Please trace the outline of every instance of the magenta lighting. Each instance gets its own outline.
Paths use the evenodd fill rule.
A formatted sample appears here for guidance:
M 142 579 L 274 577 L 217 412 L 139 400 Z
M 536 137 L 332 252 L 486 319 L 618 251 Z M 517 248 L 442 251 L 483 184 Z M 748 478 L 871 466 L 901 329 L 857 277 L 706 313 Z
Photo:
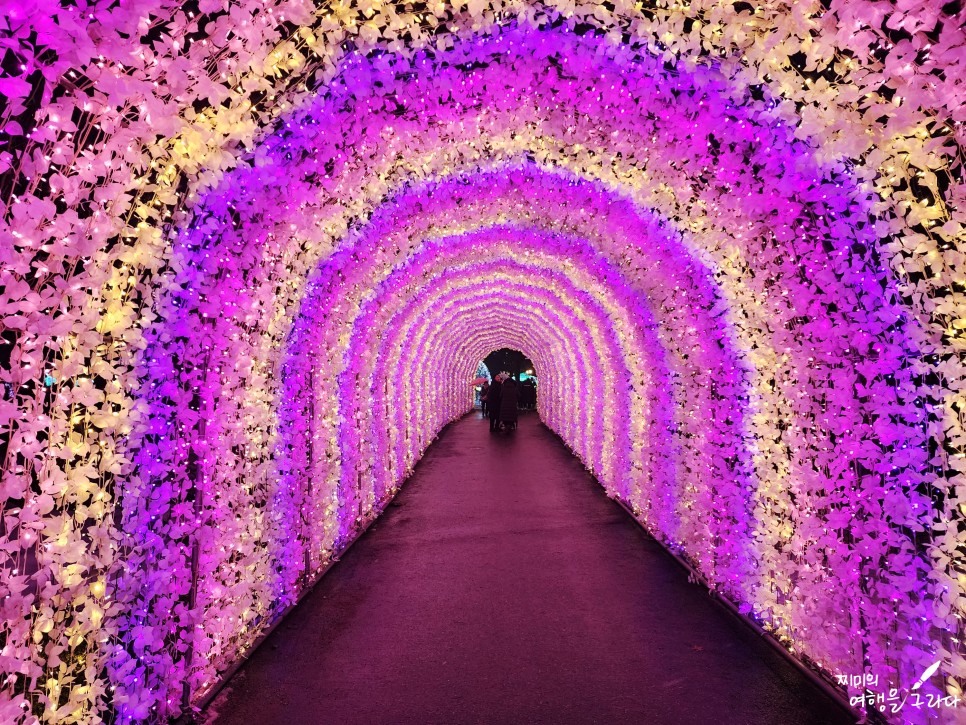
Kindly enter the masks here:
M 172 2 L 66 4 L 45 0 L 28 10 L 11 5 L 0 18 L 5 59 L 0 81 L 0 145 L 3 507 L 0 522 L 0 723 L 165 722 L 195 708 L 382 510 L 442 428 L 471 410 L 477 365 L 492 349 L 522 350 L 539 372 L 539 413 L 613 497 L 725 598 L 811 668 L 913 683 L 925 694 L 961 695 L 966 676 L 963 617 L 966 610 L 966 415 L 963 124 L 966 119 L 966 19 L 960 3 L 841 0 L 789 3 L 468 2 L 411 11 L 394 3 L 237 0 L 199 2 L 191 12 Z M 962 710 L 926 706 L 902 711 L 906 722 L 954 723 Z

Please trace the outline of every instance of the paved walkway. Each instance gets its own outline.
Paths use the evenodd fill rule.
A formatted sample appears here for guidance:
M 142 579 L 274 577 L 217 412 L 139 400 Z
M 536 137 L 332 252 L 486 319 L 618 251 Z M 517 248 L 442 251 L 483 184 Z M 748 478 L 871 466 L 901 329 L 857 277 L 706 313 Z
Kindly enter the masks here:
M 344 557 L 236 675 L 206 714 L 217 725 L 243 724 L 498 723 L 778 724 L 854 722 L 805 678 L 686 579 L 686 573 L 611 500 L 552 433 L 530 413 L 514 434 L 492 434 L 476 414 L 449 426 L 431 448 L 386 514 Z

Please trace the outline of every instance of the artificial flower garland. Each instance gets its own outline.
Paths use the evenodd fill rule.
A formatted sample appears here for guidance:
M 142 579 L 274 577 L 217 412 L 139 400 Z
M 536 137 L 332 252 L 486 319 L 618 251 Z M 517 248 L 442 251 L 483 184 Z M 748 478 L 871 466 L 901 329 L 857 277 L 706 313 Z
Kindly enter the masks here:
M 186 667 L 202 674 L 189 690 L 199 694 L 273 616 L 271 556 L 246 544 L 245 534 L 270 530 L 271 521 L 246 507 L 251 496 L 275 496 L 276 409 L 285 395 L 272 383 L 308 271 L 388 192 L 417 178 L 440 178 L 529 154 L 606 189 L 608 185 L 672 222 L 683 246 L 715 278 L 714 295 L 680 283 L 678 299 L 651 309 L 682 390 L 699 374 L 683 360 L 689 310 L 735 353 L 733 380 L 724 392 L 704 387 L 677 414 L 730 405 L 754 411 L 739 449 L 681 435 L 674 479 L 687 491 L 709 458 L 745 471 L 756 502 L 755 577 L 730 583 L 729 593 L 827 669 L 884 664 L 908 680 L 938 651 L 946 687 L 956 690 L 962 669 L 957 498 L 940 493 L 958 481 L 963 426 L 956 406 L 959 366 L 955 239 L 961 234 L 961 186 L 941 182 L 954 160 L 963 106 L 951 51 L 962 39 L 945 23 L 925 60 L 918 59 L 938 14 L 865 2 L 782 16 L 777 4 L 755 11 L 752 23 L 730 5 L 636 11 L 574 4 L 562 30 L 448 39 L 439 54 L 351 57 L 341 73 L 321 72 L 331 97 L 287 118 L 248 158 L 257 173 L 240 173 L 199 203 L 200 191 L 240 158 L 260 123 L 295 106 L 296 85 L 259 111 L 247 99 L 339 61 L 331 50 L 348 35 L 377 46 L 408 26 L 417 49 L 427 29 L 406 15 L 387 22 L 384 9 L 344 7 L 335 14 L 292 2 L 264 8 L 243 31 L 255 52 L 246 58 L 241 39 L 217 42 L 229 20 L 212 5 L 211 49 L 196 41 L 190 51 L 165 40 L 130 63 L 129 42 L 147 16 L 94 12 L 95 26 L 72 10 L 55 8 L 35 41 L 18 31 L 8 46 L 24 56 L 22 85 L 44 77 L 68 90 L 65 96 L 43 91 L 42 124 L 27 132 L 14 103 L 4 113 L 4 131 L 27 139 L 5 218 L 14 260 L 4 279 L 8 330 L 17 330 L 9 382 L 22 415 L 7 409 L 7 445 L 25 464 L 6 469 L 8 537 L 19 541 L 5 602 L 8 717 L 34 708 L 47 719 L 150 719 L 179 711 Z M 207 665 L 154 639 L 166 617 L 191 633 L 207 605 L 189 563 L 197 546 L 220 563 L 227 580 L 212 585 L 219 654 Z M 320 173 L 282 197 L 257 190 L 284 177 L 288 156 L 319 145 L 313 126 L 341 151 L 318 154 Z M 451 22 L 497 29 L 523 11 L 539 26 L 555 6 L 473 6 Z M 178 238 L 170 255 L 160 224 L 183 199 L 203 210 Z M 802 53 L 806 73 L 833 63 L 844 81 L 802 84 L 783 62 Z M 577 18 L 642 44 L 569 39 L 565 27 Z M 612 244 L 623 275 L 638 284 L 633 245 L 615 229 Z M 443 419 L 421 416 L 419 443 L 400 458 L 402 472 L 419 454 Z M 836 602 L 855 601 L 848 638 L 815 623 L 843 621 Z M 208 549 L 214 527 L 231 523 L 240 546 Z M 852 101 L 884 79 L 901 95 L 876 102 Z M 200 28 L 200 20 L 160 7 L 173 28 Z M 349 529 L 333 508 L 317 511 L 316 526 Z M 219 104 L 197 115 L 191 93 L 220 93 Z M 270 49 L 284 22 L 305 22 L 288 43 Z M 649 70 L 665 82 L 649 100 L 637 95 Z M 583 458 L 603 472 L 602 440 L 592 440 Z M 884 50 L 882 26 L 911 35 Z M 182 172 L 200 180 L 179 197 L 173 188 Z M 668 543 L 686 550 L 697 533 L 686 528 Z M 446 52 L 485 69 L 444 67 Z M 238 88 L 222 82 L 258 58 Z M 912 531 L 932 531 L 928 561 Z M 144 416 L 160 400 L 179 414 Z M 30 95 L 10 80 L 3 91 L 16 100 Z M 451 96 L 434 105 L 428 78 Z M 148 551 L 162 553 L 157 572 L 147 572 Z M 647 53 L 678 64 L 676 77 Z M 841 598 L 815 596 L 833 582 Z M 553 228 L 557 221 L 535 213 L 533 223 Z M 178 84 L 179 66 L 200 83 Z M 198 71 L 210 51 L 216 72 Z M 349 137 L 353 114 L 366 132 Z M 645 514 L 654 499 L 629 500 Z M 143 94 L 141 106 L 116 100 Z M 797 154 L 803 169 L 782 165 Z M 131 351 L 139 356 L 135 386 Z

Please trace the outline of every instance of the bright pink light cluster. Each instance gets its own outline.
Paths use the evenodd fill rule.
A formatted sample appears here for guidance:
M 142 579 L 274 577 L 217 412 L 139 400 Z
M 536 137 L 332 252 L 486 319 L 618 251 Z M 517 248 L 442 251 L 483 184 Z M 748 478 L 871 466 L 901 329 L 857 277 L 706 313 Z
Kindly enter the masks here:
M 842 173 L 819 168 L 767 101 L 739 108 L 714 71 L 668 74 L 657 61 L 617 62 L 568 34 L 509 30 L 432 56 L 352 58 L 324 96 L 287 117 L 243 167 L 205 198 L 178 240 L 141 365 L 143 411 L 130 448 L 139 468 L 123 493 L 125 552 L 112 618 L 120 637 L 111 661 L 117 709 L 130 717 L 168 701 L 183 683 L 202 694 L 382 506 L 442 426 L 469 409 L 471 378 L 479 360 L 493 347 L 519 347 L 542 372 L 541 412 L 612 494 L 622 499 L 663 542 L 691 559 L 714 587 L 831 671 L 870 667 L 904 676 L 919 664 L 897 642 L 924 642 L 935 613 L 921 593 L 930 571 L 908 535 L 928 515 L 929 500 L 915 490 L 926 470 L 918 386 L 902 363 L 911 348 L 886 275 L 877 262 L 865 204 Z

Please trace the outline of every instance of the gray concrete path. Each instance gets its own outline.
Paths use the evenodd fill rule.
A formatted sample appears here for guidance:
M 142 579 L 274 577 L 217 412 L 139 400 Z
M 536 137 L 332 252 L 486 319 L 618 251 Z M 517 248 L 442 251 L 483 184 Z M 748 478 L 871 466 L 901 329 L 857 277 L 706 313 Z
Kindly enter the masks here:
M 446 428 L 387 512 L 354 546 L 243 667 L 209 709 L 205 718 L 220 725 L 274 723 L 308 724 L 439 723 L 831 724 L 854 722 L 795 669 L 718 606 L 698 586 L 687 583 L 686 573 L 611 500 L 535 414 L 523 415 L 516 433 L 492 435 L 477 413 Z

